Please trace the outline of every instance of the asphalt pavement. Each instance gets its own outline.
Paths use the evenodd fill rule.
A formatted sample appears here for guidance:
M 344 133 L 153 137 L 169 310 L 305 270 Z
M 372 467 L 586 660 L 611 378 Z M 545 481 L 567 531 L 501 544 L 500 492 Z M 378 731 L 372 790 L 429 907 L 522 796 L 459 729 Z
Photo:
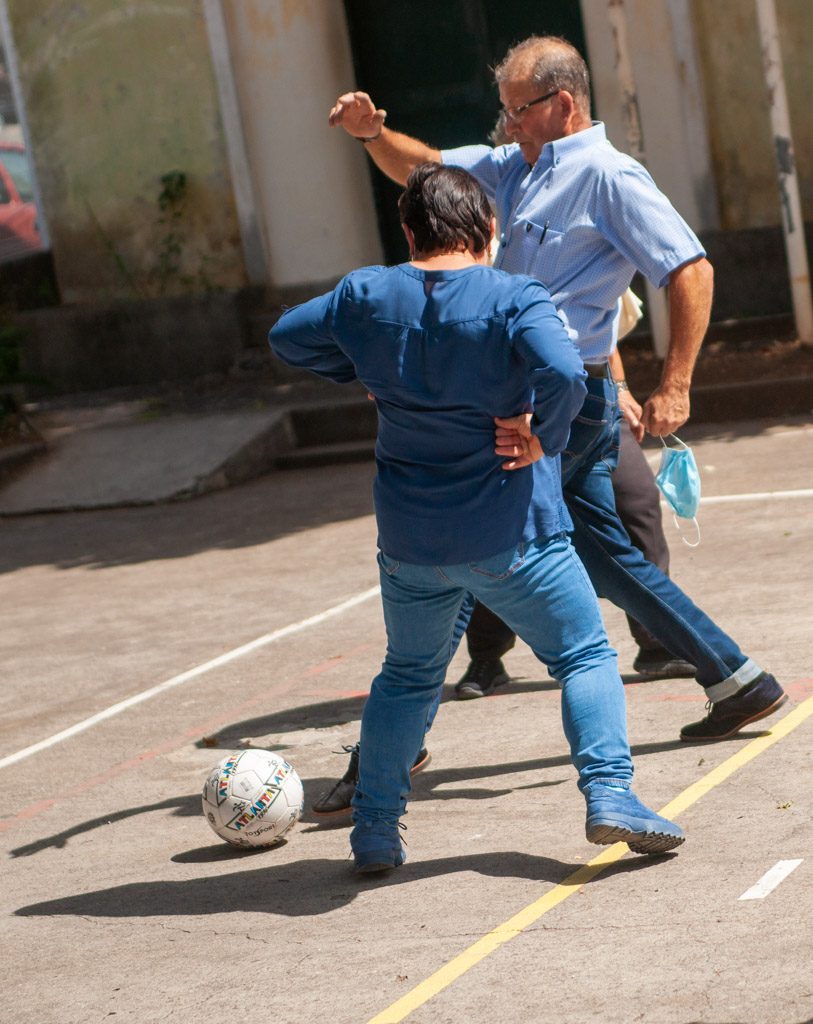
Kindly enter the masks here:
M 558 688 L 521 643 L 505 660 L 515 681 L 491 699 L 456 703 L 450 689 L 467 664 L 461 651 L 450 669 L 446 699 L 428 741 L 433 763 L 417 777 L 406 821 L 409 862 L 383 880 L 352 875 L 346 821 L 326 828 L 307 813 L 283 846 L 251 854 L 233 850 L 214 837 L 200 811 L 200 791 L 209 769 L 228 751 L 255 745 L 284 753 L 304 779 L 307 805 L 347 766 L 343 745 L 355 742 L 363 700 L 383 655 L 384 631 L 377 599 L 370 461 L 270 472 L 181 499 L 47 513 L 6 506 L 0 562 L 4 596 L 0 760 L 6 783 L 0 825 L 5 868 L 0 907 L 2 1022 L 217 1021 L 251 1013 L 282 1024 L 345 1022 L 604 1024 L 799 1024 L 813 1020 L 813 979 L 810 966 L 813 704 L 810 613 L 813 572 L 813 427 L 808 416 L 687 427 L 703 477 L 700 548 L 688 549 L 669 528 L 673 576 L 753 657 L 781 679 L 792 699 L 778 715 L 728 742 L 698 747 L 677 740 L 681 725 L 704 715 L 704 694 L 691 679 L 644 682 L 630 670 L 635 650 L 620 611 L 602 603 L 625 683 L 638 795 L 675 816 L 689 837 L 676 855 L 651 859 L 585 843 L 584 810 L 560 725 Z M 97 406 L 80 428 L 72 411 L 63 437 L 173 419 L 123 411 L 101 423 Z M 169 431 L 138 448 L 140 463 L 169 458 Z M 224 421 L 207 430 L 171 434 L 205 451 Z M 136 446 L 133 428 L 117 462 L 121 477 Z

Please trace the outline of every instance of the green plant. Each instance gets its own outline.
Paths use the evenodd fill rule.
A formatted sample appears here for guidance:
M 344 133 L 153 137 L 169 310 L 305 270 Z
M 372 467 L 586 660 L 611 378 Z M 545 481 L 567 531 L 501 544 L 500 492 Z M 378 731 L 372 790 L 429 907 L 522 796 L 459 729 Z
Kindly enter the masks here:
M 184 242 L 182 226 L 186 210 L 186 201 L 188 197 L 187 176 L 183 171 L 173 170 L 162 175 L 159 180 L 161 187 L 157 200 L 160 213 L 158 224 L 165 233 L 160 242 L 156 271 L 159 293 L 164 295 L 172 279 L 180 279 L 180 271 Z

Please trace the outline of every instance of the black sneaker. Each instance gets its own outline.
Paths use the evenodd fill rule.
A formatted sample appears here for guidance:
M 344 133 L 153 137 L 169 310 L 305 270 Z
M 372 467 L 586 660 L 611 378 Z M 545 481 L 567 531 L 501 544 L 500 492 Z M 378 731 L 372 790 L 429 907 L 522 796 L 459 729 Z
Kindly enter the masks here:
M 725 739 L 734 735 L 746 726 L 772 714 L 789 699 L 774 676 L 763 672 L 754 682 L 734 695 L 718 703 L 707 702 L 706 707 L 709 713 L 704 719 L 687 725 L 681 730 L 680 739 L 687 742 L 710 742 Z
M 510 682 L 510 677 L 506 672 L 501 660 L 484 660 L 472 659 L 465 673 L 455 686 L 455 695 L 458 700 L 474 699 L 491 695 L 498 687 Z
M 351 802 L 358 782 L 359 746 L 357 742 L 355 745 L 342 747 L 344 751 L 350 754 L 350 760 L 347 770 L 342 778 L 334 784 L 332 788 L 321 795 L 314 803 L 311 809 L 314 814 L 321 817 L 327 817 L 345 815 L 351 811 Z M 431 756 L 426 748 L 422 748 L 419 753 L 409 773 L 413 775 L 427 766 L 431 760 Z
M 661 647 L 650 650 L 640 649 L 633 663 L 633 670 L 640 675 L 647 679 L 688 678 L 694 678 L 696 674 L 696 667 L 687 661 L 672 654 L 666 649 Z

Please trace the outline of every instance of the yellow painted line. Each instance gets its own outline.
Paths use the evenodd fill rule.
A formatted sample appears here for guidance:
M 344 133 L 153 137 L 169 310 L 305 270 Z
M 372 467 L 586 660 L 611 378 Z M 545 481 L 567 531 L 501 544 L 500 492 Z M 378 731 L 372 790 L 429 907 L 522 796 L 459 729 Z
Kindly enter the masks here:
M 625 843 L 616 843 L 569 876 L 550 891 L 498 926 L 372 1019 L 367 1024 L 398 1024 L 411 1013 L 437 995 L 491 953 L 520 934 L 553 908 L 578 891 L 610 865 L 618 861 L 629 851 Z M 813 714 L 813 697 L 810 697 L 779 721 L 768 733 L 753 740 L 701 779 L 690 786 L 659 811 L 662 816 L 674 818 L 763 752 L 786 736 Z

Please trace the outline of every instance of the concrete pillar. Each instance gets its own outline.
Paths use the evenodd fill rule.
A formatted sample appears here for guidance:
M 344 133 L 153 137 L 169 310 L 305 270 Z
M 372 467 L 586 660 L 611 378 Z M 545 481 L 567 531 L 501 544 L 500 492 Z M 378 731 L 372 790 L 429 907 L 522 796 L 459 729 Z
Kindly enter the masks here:
M 357 266 L 381 261 L 382 257 L 368 168 L 362 146 L 340 131 L 327 128 L 327 114 L 337 95 L 355 86 L 343 5 L 331 0 L 223 0 L 246 146 L 268 257 L 270 280 L 276 286 L 290 286 L 335 278 Z
M 625 0 L 627 36 L 638 100 L 643 147 L 650 173 L 695 231 L 719 227 L 713 168 L 707 134 L 701 79 L 695 53 L 689 0 Z M 599 117 L 606 123 L 610 140 L 619 148 L 629 152 L 622 97 L 608 15 L 607 0 L 582 0 L 582 11 L 593 83 L 594 103 Z

